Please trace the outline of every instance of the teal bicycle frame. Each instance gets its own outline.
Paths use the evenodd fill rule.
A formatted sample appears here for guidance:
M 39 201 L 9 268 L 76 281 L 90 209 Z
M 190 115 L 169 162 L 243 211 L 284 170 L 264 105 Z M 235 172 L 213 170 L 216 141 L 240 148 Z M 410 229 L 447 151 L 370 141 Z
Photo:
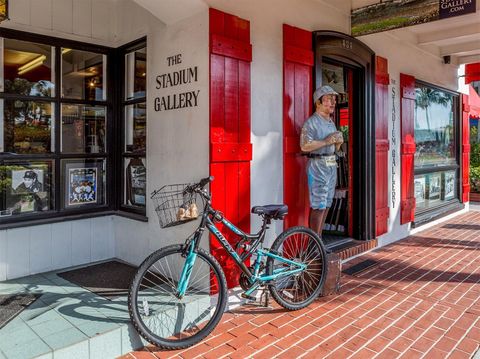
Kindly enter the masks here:
M 261 230 L 256 234 L 246 234 L 226 219 L 211 208 L 207 202 L 201 222 L 189 244 L 185 263 L 178 283 L 177 294 L 177 298 L 182 298 L 185 294 L 192 272 L 193 266 L 197 256 L 196 252 L 203 232 L 206 227 L 217 239 L 222 246 L 233 259 L 249 280 L 251 287 L 244 293 L 249 296 L 261 285 L 280 278 L 294 274 L 298 274 L 305 270 L 307 266 L 258 247 L 263 242 L 266 230 L 268 229 L 269 219 L 265 218 Z M 253 241 L 252 246 L 252 250 L 241 256 L 236 251 L 217 228 L 212 220 L 213 218 L 225 225 L 232 232 L 241 237 L 241 241 Z M 291 266 L 274 269 L 272 274 L 268 275 L 264 273 L 260 273 L 261 264 L 264 257 L 269 257 Z M 256 259 L 253 268 L 253 274 L 243 261 L 256 254 Z

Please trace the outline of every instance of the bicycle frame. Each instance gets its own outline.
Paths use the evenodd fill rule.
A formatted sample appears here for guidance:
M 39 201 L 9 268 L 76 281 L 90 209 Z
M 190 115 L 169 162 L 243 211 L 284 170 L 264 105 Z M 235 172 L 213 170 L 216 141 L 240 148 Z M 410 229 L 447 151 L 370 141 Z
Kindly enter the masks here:
M 248 278 L 252 286 L 244 293 L 249 296 L 261 285 L 265 283 L 285 276 L 299 273 L 306 269 L 306 265 L 299 263 L 258 247 L 263 241 L 267 228 L 267 221 L 264 220 L 262 227 L 257 234 L 247 234 L 234 225 L 222 216 L 218 218 L 218 213 L 210 207 L 210 200 L 205 205 L 205 210 L 202 216 L 201 222 L 195 233 L 189 248 L 184 267 L 178 284 L 177 295 L 180 299 L 184 295 L 188 285 L 192 270 L 196 257 L 196 252 L 205 227 L 214 235 L 222 246 L 233 259 L 237 265 Z M 249 252 L 248 256 L 242 259 L 236 251 L 214 224 L 212 218 L 216 218 L 221 223 L 225 225 L 230 231 L 244 239 L 253 241 L 252 248 L 254 250 Z M 260 273 L 260 268 L 263 257 L 271 257 L 283 263 L 290 265 L 290 268 L 283 268 L 275 269 L 271 275 Z M 243 262 L 254 254 L 257 255 L 253 268 L 253 274 Z

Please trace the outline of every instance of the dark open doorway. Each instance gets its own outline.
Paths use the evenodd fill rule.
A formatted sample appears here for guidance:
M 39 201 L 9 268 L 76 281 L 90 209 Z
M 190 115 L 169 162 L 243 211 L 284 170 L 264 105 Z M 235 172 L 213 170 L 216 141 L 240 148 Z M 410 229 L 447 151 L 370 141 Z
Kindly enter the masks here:
M 345 34 L 329 31 L 315 31 L 313 35 L 313 43 L 315 55 L 315 61 L 313 78 L 315 88 L 325 84 L 335 84 L 335 74 L 343 79 L 337 79 L 338 89 L 342 91 L 336 116 L 337 127 L 347 136 L 347 142 L 343 149 L 346 155 L 344 159 L 340 159 L 336 195 L 338 199 L 336 205 L 332 205 L 330 217 L 327 221 L 330 226 L 326 228 L 325 237 L 352 238 L 358 240 L 367 240 L 375 238 L 375 134 L 374 93 L 375 55 L 373 51 L 356 39 Z M 333 78 L 327 76 L 326 72 L 331 74 Z

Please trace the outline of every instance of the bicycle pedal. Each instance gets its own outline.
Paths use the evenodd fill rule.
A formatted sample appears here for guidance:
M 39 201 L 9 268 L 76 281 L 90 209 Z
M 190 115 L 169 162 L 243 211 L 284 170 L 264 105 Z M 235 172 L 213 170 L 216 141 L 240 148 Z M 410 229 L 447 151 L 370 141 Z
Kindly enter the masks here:
M 256 297 L 249 295 L 245 294 L 247 293 L 242 293 L 241 296 L 243 298 L 251 301 L 255 301 L 257 300 Z

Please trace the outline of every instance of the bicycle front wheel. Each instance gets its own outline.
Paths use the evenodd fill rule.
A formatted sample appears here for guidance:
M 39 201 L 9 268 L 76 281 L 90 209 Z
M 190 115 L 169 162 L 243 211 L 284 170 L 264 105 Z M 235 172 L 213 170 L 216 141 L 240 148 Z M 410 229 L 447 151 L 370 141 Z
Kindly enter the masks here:
M 154 345 L 166 349 L 179 349 L 188 347 L 195 344 L 204 338 L 213 330 L 220 320 L 225 308 L 227 299 L 227 288 L 225 276 L 217 261 L 208 253 L 199 249 L 192 270 L 188 286 L 183 296 L 178 296 L 178 284 L 186 259 L 183 255 L 184 251 L 182 245 L 174 245 L 158 250 L 148 257 L 140 266 L 132 282 L 129 293 L 129 308 L 130 316 L 135 327 L 141 336 Z
M 326 251 L 321 240 L 315 232 L 308 228 L 304 227 L 293 227 L 288 229 L 278 236 L 272 245 L 271 251 L 287 259 L 292 260 L 297 263 L 306 265 L 306 269 L 300 272 L 280 276 L 269 284 L 269 291 L 276 302 L 285 308 L 291 310 L 297 310 L 305 307 L 311 303 L 319 295 L 324 283 L 326 270 Z M 268 256 L 266 267 L 267 276 L 276 273 L 293 269 L 291 265 L 280 260 Z

